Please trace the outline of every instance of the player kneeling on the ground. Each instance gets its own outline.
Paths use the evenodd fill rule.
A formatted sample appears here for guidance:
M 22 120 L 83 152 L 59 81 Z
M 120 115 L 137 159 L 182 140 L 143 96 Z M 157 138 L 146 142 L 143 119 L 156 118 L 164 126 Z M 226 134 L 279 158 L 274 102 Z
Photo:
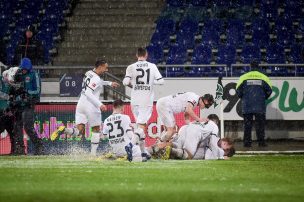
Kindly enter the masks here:
M 131 121 L 128 115 L 123 114 L 124 106 L 123 101 L 119 99 L 114 101 L 113 106 L 113 113 L 109 117 L 105 119 L 103 129 L 104 140 L 105 138 L 109 138 L 109 145 L 111 146 L 113 154 L 117 157 L 122 157 L 127 155 L 127 159 L 130 161 L 141 161 L 142 159 L 140 147 L 137 144 L 136 140 L 135 135 L 131 126 Z

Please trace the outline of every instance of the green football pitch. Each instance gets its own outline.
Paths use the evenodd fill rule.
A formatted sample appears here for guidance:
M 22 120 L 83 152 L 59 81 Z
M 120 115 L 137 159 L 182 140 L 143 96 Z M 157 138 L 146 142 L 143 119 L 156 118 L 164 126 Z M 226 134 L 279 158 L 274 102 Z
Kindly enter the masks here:
M 170 160 L 166 161 L 154 160 L 144 163 L 133 163 L 118 161 L 92 159 L 86 156 L 25 156 L 21 157 L 5 156 L 0 157 L 0 202 L 21 201 L 53 202 L 58 201 L 81 201 L 85 202 L 96 201 L 103 201 L 107 202 L 114 201 L 175 201 L 232 201 L 289 201 L 304 201 L 304 155 L 257 155 L 255 156 L 237 156 L 227 161 L 222 160 L 212 161 L 184 161 Z

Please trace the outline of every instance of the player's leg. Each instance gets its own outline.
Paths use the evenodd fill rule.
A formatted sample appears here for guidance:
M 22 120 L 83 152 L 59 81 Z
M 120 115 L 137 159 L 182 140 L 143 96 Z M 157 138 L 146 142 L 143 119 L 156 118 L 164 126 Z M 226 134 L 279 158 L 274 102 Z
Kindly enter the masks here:
M 135 134 L 134 138 L 132 140 L 132 144 L 138 144 L 140 148 L 142 153 L 142 157 L 143 161 L 145 161 L 151 158 L 146 151 L 145 146 L 146 128 L 146 124 L 150 118 L 152 113 L 152 106 L 145 107 L 137 106 L 132 106 L 132 111 L 136 120 L 136 125 L 137 127 L 134 132 Z
M 63 125 L 64 126 L 59 126 L 51 135 L 51 140 L 53 141 L 59 137 L 60 135 L 65 134 L 76 137 L 77 136 L 84 136 L 84 128 L 83 130 L 79 130 L 78 125 L 80 124 L 84 124 L 88 122 L 88 119 L 86 115 L 86 111 L 85 111 L 78 105 L 77 104 L 75 116 L 76 127 L 70 128 L 68 128 Z
M 265 123 L 266 117 L 265 113 L 260 113 L 262 114 L 258 113 L 260 114 L 255 114 L 255 124 L 256 132 L 258 143 L 258 144 L 260 147 L 264 147 L 267 146 L 265 142 Z
M 100 126 L 101 124 L 101 113 L 99 112 L 92 112 L 88 114 L 88 120 L 89 124 L 92 128 L 91 143 L 91 155 L 96 156 L 97 149 L 99 145 L 101 134 Z
M 163 125 L 164 125 L 166 129 L 167 130 L 163 132 L 160 139 L 161 139 L 161 141 L 169 141 L 176 131 L 175 128 L 175 124 L 176 126 L 174 115 L 172 111 L 171 112 L 169 108 L 167 105 L 166 100 L 161 99 L 157 101 L 156 108 L 159 117 Z
M 99 147 L 100 135 L 101 135 L 100 130 L 100 126 L 95 126 L 93 127 L 92 128 L 91 144 L 91 155 L 96 156 L 98 145 Z
M 253 114 L 244 114 L 244 139 L 243 141 L 244 147 L 251 147 L 252 139 L 251 135 L 252 127 L 253 118 Z

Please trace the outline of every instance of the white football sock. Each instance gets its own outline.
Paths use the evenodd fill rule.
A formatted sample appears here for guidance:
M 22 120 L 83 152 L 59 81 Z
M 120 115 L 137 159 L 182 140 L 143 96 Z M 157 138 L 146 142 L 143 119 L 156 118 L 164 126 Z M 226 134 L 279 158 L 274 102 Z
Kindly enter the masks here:
M 96 156 L 97 149 L 99 145 L 100 135 L 100 133 L 92 132 L 91 141 L 91 155 Z

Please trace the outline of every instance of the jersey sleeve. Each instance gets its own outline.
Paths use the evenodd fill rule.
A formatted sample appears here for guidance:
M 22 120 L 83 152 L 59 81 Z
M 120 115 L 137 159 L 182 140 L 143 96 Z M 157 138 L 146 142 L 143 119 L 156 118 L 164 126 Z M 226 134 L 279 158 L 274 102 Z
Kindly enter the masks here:
M 126 70 L 126 72 L 125 76 L 123 80 L 123 85 L 127 86 L 128 85 L 129 85 L 133 75 L 132 74 L 132 66 L 128 66 Z
M 99 78 L 96 76 L 95 76 L 91 78 L 90 82 L 88 82 L 87 87 L 88 88 L 92 90 L 93 91 L 97 88 L 98 88 L 99 85 L 102 85 L 102 83 L 100 79 L 101 78 Z
M 210 151 L 211 149 L 212 155 L 213 156 L 218 159 L 224 159 L 224 153 L 223 151 L 218 145 L 219 138 L 216 136 L 215 135 L 211 135 L 210 137 L 209 146 Z
M 129 139 L 132 139 L 133 135 L 134 137 L 133 129 L 131 125 L 131 120 L 129 116 L 127 115 L 123 115 L 123 127 L 126 134 Z
M 160 85 L 164 84 L 164 80 L 158 69 L 156 65 L 154 65 L 155 78 L 154 79 L 154 84 L 159 85 Z
M 193 105 L 193 107 L 197 106 L 198 104 L 199 96 L 194 93 L 189 93 L 189 97 L 188 97 L 187 101 Z

